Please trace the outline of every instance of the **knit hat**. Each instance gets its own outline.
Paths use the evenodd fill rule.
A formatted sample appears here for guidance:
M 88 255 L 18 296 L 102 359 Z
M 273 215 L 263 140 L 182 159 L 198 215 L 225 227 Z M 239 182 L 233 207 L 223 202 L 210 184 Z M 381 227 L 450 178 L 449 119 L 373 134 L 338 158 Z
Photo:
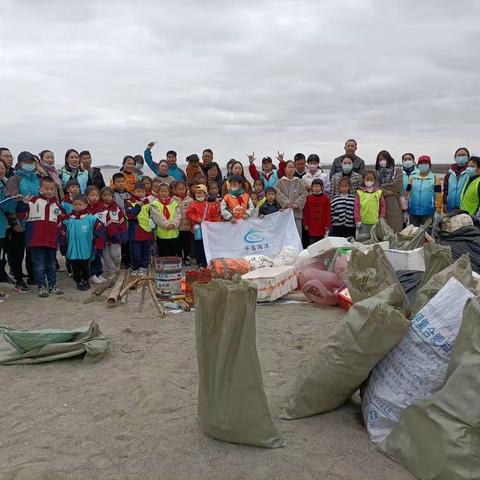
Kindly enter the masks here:
M 429 164 L 431 167 L 431 158 L 427 155 L 423 155 L 419 157 L 417 161 L 417 164 Z
M 35 156 L 30 152 L 26 151 L 21 151 L 23 152 L 20 152 L 17 158 L 18 163 L 23 163 L 27 161 L 31 161 L 35 160 Z
M 202 184 L 198 184 L 195 189 L 198 193 L 202 192 L 206 195 L 208 194 L 208 190 L 206 186 Z

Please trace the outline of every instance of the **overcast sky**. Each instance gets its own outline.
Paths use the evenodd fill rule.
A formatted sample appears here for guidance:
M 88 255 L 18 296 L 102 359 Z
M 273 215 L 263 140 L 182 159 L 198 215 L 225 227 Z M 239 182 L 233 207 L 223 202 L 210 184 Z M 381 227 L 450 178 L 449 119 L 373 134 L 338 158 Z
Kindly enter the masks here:
M 434 162 L 450 162 L 457 146 L 467 145 L 473 153 L 480 153 L 480 64 L 477 57 L 480 40 L 480 0 L 367 0 L 257 1 L 183 0 L 178 2 L 138 1 L 0 0 L 0 144 L 11 148 L 15 156 L 22 149 L 37 152 L 45 148 L 52 149 L 60 162 L 67 148 L 90 149 L 96 163 L 119 163 L 124 155 L 142 153 L 147 141 L 156 140 L 155 158 L 160 159 L 168 148 L 176 149 L 182 161 L 186 155 L 210 147 L 221 164 L 233 157 L 245 162 L 248 151 L 255 151 L 257 158 L 283 150 L 290 159 L 296 151 L 319 154 L 324 165 L 343 152 L 343 142 L 350 137 L 358 139 L 358 154 L 370 163 L 380 149 L 387 149 L 398 159 L 404 151 L 431 155 Z

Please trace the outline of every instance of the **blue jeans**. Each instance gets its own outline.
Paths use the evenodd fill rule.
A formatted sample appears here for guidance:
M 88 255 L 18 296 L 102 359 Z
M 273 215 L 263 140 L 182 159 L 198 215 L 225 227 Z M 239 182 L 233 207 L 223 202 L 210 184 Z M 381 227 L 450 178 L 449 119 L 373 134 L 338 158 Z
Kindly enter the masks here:
M 93 259 L 90 263 L 90 271 L 92 276 L 94 275 L 99 276 L 103 273 L 102 262 L 102 250 L 95 250 L 95 255 Z
M 30 250 L 34 277 L 35 281 L 39 287 L 47 287 L 51 288 L 56 286 L 56 248 L 42 247 L 32 247 Z
M 149 267 L 151 252 L 151 246 L 152 242 L 148 240 L 146 241 L 131 241 L 130 247 L 131 251 L 131 256 L 132 264 L 131 266 L 132 270 L 137 270 L 141 268 L 147 269 Z

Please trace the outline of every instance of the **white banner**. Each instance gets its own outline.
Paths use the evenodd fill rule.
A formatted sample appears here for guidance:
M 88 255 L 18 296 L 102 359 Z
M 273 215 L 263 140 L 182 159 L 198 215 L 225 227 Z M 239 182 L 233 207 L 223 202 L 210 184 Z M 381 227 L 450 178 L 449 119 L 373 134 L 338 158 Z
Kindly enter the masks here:
M 292 209 L 268 215 L 263 218 L 253 218 L 239 221 L 235 224 L 228 222 L 202 222 L 202 232 L 205 252 L 207 263 L 213 258 L 225 257 L 230 258 L 237 258 L 252 255 L 272 255 L 277 253 L 286 246 L 291 246 L 299 253 L 302 249 L 302 243 L 296 225 Z

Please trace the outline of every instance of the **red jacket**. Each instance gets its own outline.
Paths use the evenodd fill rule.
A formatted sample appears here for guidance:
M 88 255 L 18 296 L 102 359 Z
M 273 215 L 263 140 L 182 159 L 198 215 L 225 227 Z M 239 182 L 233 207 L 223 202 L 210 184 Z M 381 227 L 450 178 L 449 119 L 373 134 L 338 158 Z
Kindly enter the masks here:
M 59 203 L 55 196 L 47 199 L 41 196 L 31 198 L 28 204 L 20 202 L 17 208 L 18 218 L 26 217 L 26 241 L 27 247 L 46 247 L 56 249 L 58 245 L 60 236 L 60 230 L 63 217 Z
M 104 219 L 100 219 L 106 228 L 106 242 L 112 244 L 124 243 L 128 240 L 127 229 L 127 224 L 123 213 L 115 201 L 109 205 L 105 205 L 105 212 L 104 210 L 105 217 Z
M 199 201 L 195 200 L 188 206 L 187 213 L 187 217 L 192 224 L 192 230 L 194 225 L 199 224 L 203 221 L 216 222 L 221 222 L 220 203 L 216 202 Z
M 101 224 L 105 226 L 105 219 L 106 215 L 105 210 L 106 208 L 102 201 L 100 201 L 94 204 L 89 204 L 85 212 L 94 215 Z M 105 236 L 106 231 L 104 229 L 104 233 L 102 235 L 95 237 L 94 241 L 95 249 L 99 251 L 105 249 L 106 239 L 106 234 Z
M 303 221 L 308 230 L 308 234 L 313 237 L 317 237 L 324 236 L 326 232 L 331 226 L 331 217 L 330 200 L 326 194 L 323 193 L 319 195 L 308 194 L 304 210 L 304 216 Z

